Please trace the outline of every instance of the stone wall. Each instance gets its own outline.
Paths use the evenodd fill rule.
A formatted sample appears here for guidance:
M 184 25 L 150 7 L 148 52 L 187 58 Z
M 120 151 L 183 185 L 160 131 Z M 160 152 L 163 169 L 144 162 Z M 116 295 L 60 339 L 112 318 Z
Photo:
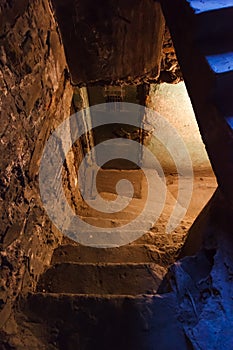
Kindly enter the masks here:
M 55 11 L 64 42 L 67 58 L 71 73 L 73 82 L 79 84 L 85 83 L 94 84 L 107 83 L 121 81 L 132 83 L 154 79 L 159 75 L 161 56 L 162 43 L 165 25 L 159 1 L 147 0 L 120 0 L 116 2 L 115 0 L 101 0 L 97 1 L 89 0 L 84 1 L 76 0 L 53 0 Z
M 163 83 L 163 82 L 176 84 L 183 80 L 182 73 L 177 59 L 175 50 L 169 30 L 167 26 L 166 26 L 164 35 L 163 44 L 161 63 L 160 71 L 160 75 L 157 81 L 157 83 Z
M 184 82 L 181 82 L 177 84 L 170 84 L 166 83 L 160 84 L 151 84 L 146 103 L 147 107 L 154 110 L 167 120 L 170 126 L 176 130 L 182 138 L 188 151 L 192 161 L 193 169 L 196 173 L 202 172 L 206 174 L 212 174 L 212 169 L 210 163 L 198 126 L 190 99 Z M 166 148 L 154 136 L 149 140 L 149 149 L 155 154 L 166 173 L 176 173 L 177 170 L 174 161 Z M 185 161 L 181 159 L 180 164 L 181 168 L 185 171 L 187 165 Z M 151 125 L 156 131 L 157 123 L 156 118 Z M 176 140 L 174 137 L 174 140 L 170 140 L 172 147 L 175 148 Z M 146 165 L 150 168 L 150 163 Z M 145 117 L 145 125 L 147 121 Z
M 0 257 L 1 266 L 0 275 L 0 325 L 1 327 L 10 315 L 12 303 L 20 291 L 26 291 L 34 288 L 38 276 L 49 262 L 54 248 L 61 242 L 61 234 L 53 227 L 45 214 L 40 201 L 38 186 L 38 174 L 40 160 L 45 142 L 52 130 L 69 115 L 73 91 L 69 82 L 65 56 L 57 25 L 54 19 L 49 0 L 19 1 L 14 1 L 1 1 L 0 10 L 0 103 L 1 115 L 0 119 L 1 147 L 0 173 L 1 200 L 0 210 L 1 216 L 0 241 L 1 246 Z M 69 163 L 66 168 L 69 173 L 73 172 L 72 167 Z

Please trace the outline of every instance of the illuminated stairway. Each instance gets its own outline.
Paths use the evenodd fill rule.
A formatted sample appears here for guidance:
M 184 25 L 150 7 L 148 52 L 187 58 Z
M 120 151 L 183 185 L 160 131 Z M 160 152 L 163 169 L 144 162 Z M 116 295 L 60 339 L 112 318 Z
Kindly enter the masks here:
M 136 255 L 130 253 L 129 248 L 114 248 L 105 252 L 68 244 L 55 250 L 51 267 L 41 277 L 37 287 L 37 293 L 28 295 L 27 299 L 21 301 L 20 306 L 25 314 L 24 323 L 30 332 L 29 322 L 36 324 L 35 349 L 45 349 L 78 350 L 183 350 L 194 349 L 191 340 L 187 338 L 182 327 L 182 320 L 178 319 L 179 306 L 174 288 L 182 283 L 180 272 L 183 263 L 175 265 L 171 273 L 173 281 L 168 290 L 164 289 L 164 294 L 151 295 L 156 291 L 160 282 L 157 271 L 154 275 L 152 260 L 156 260 L 155 255 L 148 255 L 149 250 L 143 244 L 134 246 Z M 232 121 L 233 115 L 232 81 L 233 75 L 233 1 L 206 1 L 162 0 L 162 5 L 175 45 L 178 58 L 197 118 L 201 133 L 220 186 L 231 202 L 233 195 L 232 179 L 233 175 Z M 198 278 L 203 280 L 209 273 L 207 261 L 207 270 L 202 270 L 200 275 L 194 276 L 198 285 Z M 118 288 L 123 280 L 124 289 Z M 193 266 L 199 263 L 193 258 Z M 139 286 L 136 281 L 142 281 Z M 89 280 L 89 275 L 94 280 Z M 192 268 L 188 273 L 192 274 Z M 77 284 L 78 275 L 80 279 Z
M 166 216 L 162 221 L 156 224 L 155 231 L 149 232 L 142 237 L 128 245 L 116 248 L 105 248 L 101 249 L 80 245 L 64 237 L 63 243 L 54 252 L 50 266 L 41 276 L 38 282 L 36 293 L 28 295 L 26 299 L 21 299 L 19 307 L 25 316 L 22 320 L 22 312 L 19 315 L 18 324 L 22 325 L 24 336 L 29 345 L 25 345 L 26 350 L 32 342 L 36 349 L 47 349 L 48 345 L 51 350 L 60 349 L 115 350 L 122 349 L 145 350 L 149 349 L 169 350 L 171 338 L 176 340 L 177 344 L 173 346 L 172 350 L 178 350 L 185 349 L 185 340 L 181 326 L 177 321 L 175 310 L 179 309 L 175 294 L 168 294 L 160 295 L 156 293 L 168 268 L 175 260 L 178 248 L 182 243 L 184 235 L 177 233 L 167 235 L 164 231 Z M 130 220 L 140 209 L 140 198 L 135 198 L 125 213 Z M 118 222 L 124 223 L 124 214 L 118 213 Z M 209 192 L 214 190 L 215 184 L 209 179 Z M 168 203 L 172 206 L 175 197 L 170 194 Z M 159 333 L 159 348 L 156 342 Z M 105 193 L 106 197 L 114 195 Z M 198 187 L 196 192 L 199 199 Z M 101 224 L 105 224 L 102 217 Z M 25 336 L 25 328 L 28 332 Z M 94 220 L 92 215 L 89 219 Z M 89 214 L 93 215 L 92 210 Z
M 86 350 L 152 349 L 154 332 L 164 327 L 164 323 L 168 316 L 171 323 L 170 332 L 174 337 L 179 335 L 179 345 L 172 350 L 180 350 L 180 345 L 184 341 L 182 331 L 176 322 L 173 310 L 177 307 L 174 295 L 161 297 L 155 295 L 168 268 L 174 261 L 177 255 L 178 248 L 182 245 L 184 235 L 177 233 L 169 235 L 165 233 L 165 224 L 161 222 L 155 227 L 159 232 L 149 232 L 131 244 L 115 248 L 95 248 L 81 245 L 64 237 L 63 243 L 54 252 L 51 264 L 40 277 L 35 293 L 20 301 L 20 309 L 25 316 L 25 320 L 20 316 L 18 323 L 22 324 L 23 329 L 29 330 L 26 337 L 28 344 L 35 343 L 35 350 L 49 345 L 51 349 Z M 119 212 L 114 221 L 109 218 L 95 217 L 95 211 L 83 209 L 82 213 L 87 221 L 107 226 L 121 224 L 133 219 L 140 212 L 144 205 L 145 192 L 137 190 L 137 198 L 133 199 L 125 212 Z M 168 196 L 169 206 L 173 207 L 175 199 L 170 192 Z M 164 350 L 168 347 L 170 339 L 164 335 Z M 113 193 L 104 193 L 105 198 L 113 198 Z M 157 313 L 163 315 L 157 320 Z M 107 188 L 111 188 L 108 180 Z M 137 176 L 132 178 L 137 181 Z M 33 329 L 33 335 L 29 332 Z M 106 173 L 102 176 L 106 178 Z

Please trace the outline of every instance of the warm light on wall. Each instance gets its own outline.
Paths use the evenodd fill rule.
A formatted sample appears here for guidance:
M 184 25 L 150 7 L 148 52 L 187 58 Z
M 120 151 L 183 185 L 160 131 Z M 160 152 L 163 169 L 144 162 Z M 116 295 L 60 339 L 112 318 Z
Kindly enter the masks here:
M 210 170 L 211 166 L 200 134 L 191 102 L 185 86 L 184 81 L 177 84 L 169 84 L 165 83 L 157 85 L 151 85 L 150 89 L 149 98 L 147 101 L 147 107 L 151 108 L 167 119 L 170 124 L 176 129 L 183 139 L 190 154 L 193 164 L 194 170 Z M 164 167 L 169 170 L 169 166 L 173 169 L 174 165 L 167 152 L 160 149 L 160 157 Z M 159 146 L 156 140 L 151 140 L 150 148 L 155 154 Z

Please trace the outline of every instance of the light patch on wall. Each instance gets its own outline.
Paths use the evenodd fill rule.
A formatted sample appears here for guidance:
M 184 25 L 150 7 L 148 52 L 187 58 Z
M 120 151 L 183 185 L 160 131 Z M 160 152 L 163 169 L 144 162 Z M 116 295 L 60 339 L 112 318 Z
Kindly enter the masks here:
M 169 84 L 165 83 L 157 85 L 153 84 L 150 87 L 149 97 L 147 100 L 147 107 L 153 109 L 168 120 L 168 121 L 177 131 L 180 134 L 184 141 L 190 154 L 193 164 L 194 171 L 198 171 L 202 170 L 207 171 L 212 171 L 208 156 L 200 134 L 190 99 L 183 81 L 177 84 Z M 151 139 L 148 147 L 154 154 L 158 156 L 161 165 L 166 172 L 174 172 L 175 168 L 174 163 L 165 148 L 155 139 Z

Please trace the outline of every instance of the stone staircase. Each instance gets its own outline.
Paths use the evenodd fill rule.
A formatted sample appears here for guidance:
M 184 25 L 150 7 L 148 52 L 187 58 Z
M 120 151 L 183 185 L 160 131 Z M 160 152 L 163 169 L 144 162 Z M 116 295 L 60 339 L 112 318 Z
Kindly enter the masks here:
M 130 295 L 90 295 L 47 293 L 39 293 L 35 294 L 29 294 L 26 300 L 22 300 L 19 307 L 24 311 L 25 319 L 19 318 L 24 331 L 20 338 L 24 340 L 24 345 L 18 349 L 29 349 L 52 350 L 58 349 L 67 350 L 110 350 L 130 349 L 135 350 L 177 350 L 186 349 L 185 344 L 185 340 L 182 329 L 177 322 L 175 310 L 178 308 L 177 302 L 174 295 L 155 296 L 145 295 L 134 296 Z M 173 339 L 174 343 L 171 348 L 171 339 Z
M 35 293 L 28 294 L 26 298 L 22 298 L 19 303 L 19 313 L 17 323 L 23 328 L 20 338 L 24 340 L 22 349 L 65 350 L 107 350 L 132 349 L 137 350 L 156 349 L 156 337 L 164 338 L 159 349 L 168 349 L 169 340 L 165 333 L 160 336 L 168 316 L 171 323 L 170 331 L 173 336 L 181 338 L 173 350 L 180 350 L 180 344 L 184 342 L 182 330 L 177 324 L 174 310 L 177 306 L 174 296 L 156 297 L 156 293 L 167 270 L 166 267 L 174 261 L 175 249 L 168 237 L 167 245 L 172 251 L 163 251 L 151 244 L 135 244 L 114 248 L 106 248 L 102 249 L 78 245 L 71 242 L 66 238 L 64 243 L 55 250 L 50 266 L 39 279 Z M 157 318 L 158 313 L 161 317 Z
M 20 338 L 24 340 L 22 349 L 59 350 L 116 350 L 125 349 L 139 350 L 154 349 L 165 350 L 169 349 L 170 340 L 167 336 L 168 329 L 165 325 L 168 317 L 170 323 L 169 330 L 170 335 L 178 340 L 172 350 L 181 350 L 180 346 L 185 343 L 182 329 L 177 322 L 174 310 L 178 308 L 177 302 L 173 295 L 155 295 L 166 273 L 168 266 L 174 261 L 174 257 L 177 251 L 172 243 L 172 238 L 165 233 L 163 237 L 151 236 L 151 242 L 147 239 L 147 244 L 143 243 L 144 238 L 133 244 L 116 248 L 102 248 L 102 249 L 79 245 L 65 238 L 63 244 L 57 248 L 54 252 L 50 267 L 40 276 L 35 293 L 30 293 L 19 301 L 19 312 L 17 322 L 22 328 Z M 161 248 L 149 243 L 156 243 L 156 238 L 162 246 L 162 237 L 165 244 Z M 161 344 L 157 348 L 157 338 Z M 175 238 L 181 245 L 181 239 Z
M 23 333 L 20 337 L 24 340 L 24 349 L 38 349 L 84 350 L 113 349 L 154 349 L 154 337 L 163 327 L 165 319 L 170 311 L 169 320 L 174 318 L 173 306 L 177 303 L 174 298 L 166 296 L 167 312 L 164 313 L 163 298 L 155 295 L 169 267 L 175 260 L 185 237 L 184 233 L 165 234 L 165 228 L 166 218 L 162 217 L 156 226 L 137 240 L 125 246 L 110 248 L 96 248 L 88 246 L 84 246 L 65 237 L 62 243 L 54 252 L 50 265 L 40 277 L 35 292 L 20 300 L 18 319 L 17 323 L 21 325 Z M 124 213 L 118 212 L 114 219 L 108 213 L 103 217 L 96 217 L 95 209 L 91 209 L 83 205 L 80 210 L 81 217 L 89 223 L 98 224 L 107 228 L 112 226 L 121 225 L 133 219 L 142 210 L 147 193 L 138 190 L 137 195 Z M 171 212 L 175 199 L 169 192 L 167 202 L 167 216 Z M 182 341 L 182 330 L 176 325 L 175 318 L 170 331 L 175 334 L 179 333 Z M 107 199 L 112 199 L 115 194 L 106 192 L 101 195 Z M 158 313 L 164 315 L 155 322 Z M 164 349 L 168 346 L 168 340 L 164 334 L 164 341 L 167 345 Z M 107 169 L 103 176 L 106 180 Z
M 148 233 L 146 237 L 127 246 L 117 248 L 99 249 L 66 242 L 55 250 L 50 266 L 39 279 L 36 292 L 19 301 L 19 308 L 25 316 L 19 316 L 19 322 L 24 330 L 25 349 L 98 350 L 113 349 L 138 350 L 180 350 L 193 349 L 191 342 L 186 337 L 178 316 L 179 305 L 175 294 L 168 290 L 163 294 L 156 294 L 167 268 L 172 261 L 168 259 L 169 253 L 154 247 L 155 236 Z M 230 201 L 233 197 L 232 172 L 232 131 L 233 109 L 232 89 L 233 67 L 232 39 L 233 27 L 233 1 L 208 1 L 162 0 L 162 4 L 165 16 L 172 34 L 179 61 L 196 114 L 201 133 L 220 186 Z
M 233 191 L 233 185 L 232 181 L 233 167 L 232 149 L 233 145 L 232 137 L 233 95 L 232 91 L 233 77 L 233 1 L 227 0 L 223 1 L 179 0 L 175 1 L 163 0 L 161 2 L 164 14 L 170 30 L 176 50 L 177 55 L 188 91 L 190 96 L 202 136 L 206 146 L 209 157 L 220 187 L 232 205 Z
M 184 335 L 174 310 L 178 309 L 177 300 L 173 294 L 156 294 L 169 266 L 176 260 L 179 250 L 183 243 L 187 226 L 181 226 L 177 231 L 169 235 L 165 233 L 165 225 L 174 204 L 175 199 L 172 194 L 176 192 L 176 182 L 167 179 L 169 192 L 162 217 L 151 230 L 132 243 L 124 246 L 112 248 L 97 248 L 81 245 L 65 236 L 61 245 L 54 251 L 51 264 L 40 277 L 36 290 L 20 300 L 18 307 L 17 323 L 20 329 L 19 336 L 23 341 L 22 349 L 81 350 L 129 349 L 136 350 L 170 350 L 171 337 L 176 341 L 171 350 L 178 350 L 185 349 L 186 343 Z M 146 194 L 141 190 L 140 198 L 134 198 L 124 214 L 120 211 L 113 221 L 107 213 L 104 218 L 95 218 L 95 210 L 82 206 L 80 213 L 85 220 L 108 226 L 123 224 L 140 213 Z M 208 194 L 210 197 L 215 188 L 213 178 L 208 178 Z M 200 201 L 199 189 L 204 183 L 203 179 L 196 184 L 196 194 Z M 101 193 L 104 197 L 109 199 L 113 198 L 114 193 Z M 191 225 L 190 216 L 184 224 Z

